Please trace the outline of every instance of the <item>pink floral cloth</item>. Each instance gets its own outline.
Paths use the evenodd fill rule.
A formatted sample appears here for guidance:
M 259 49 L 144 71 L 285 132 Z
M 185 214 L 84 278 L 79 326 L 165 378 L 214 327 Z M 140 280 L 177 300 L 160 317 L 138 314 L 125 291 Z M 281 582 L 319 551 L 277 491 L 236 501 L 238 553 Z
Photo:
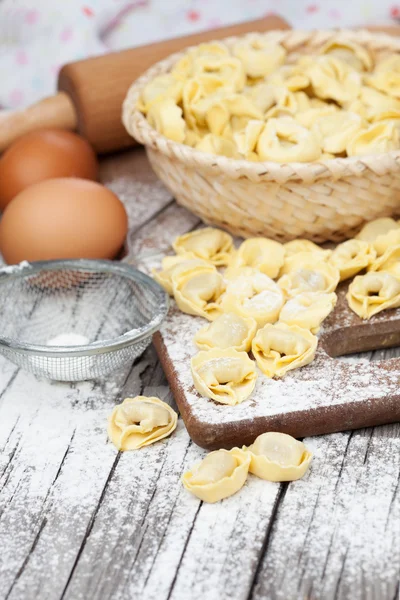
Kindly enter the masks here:
M 0 108 L 20 108 L 54 92 L 59 68 L 64 63 L 116 49 L 139 45 L 171 37 L 223 26 L 237 22 L 260 18 L 272 12 L 278 13 L 294 27 L 305 28 L 341 27 L 392 22 L 400 16 L 400 5 L 387 0 L 294 0 L 234 0 L 6 0 L 0 0 Z

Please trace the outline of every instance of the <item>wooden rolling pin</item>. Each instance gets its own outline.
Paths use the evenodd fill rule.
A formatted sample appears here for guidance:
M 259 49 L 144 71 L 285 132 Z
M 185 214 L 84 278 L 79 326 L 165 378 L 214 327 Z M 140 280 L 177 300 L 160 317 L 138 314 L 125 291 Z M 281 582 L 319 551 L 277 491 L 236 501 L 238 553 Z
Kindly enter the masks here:
M 133 140 L 126 132 L 121 122 L 121 106 L 130 84 L 154 63 L 188 46 L 211 40 L 257 31 L 262 32 L 273 29 L 289 29 L 288 24 L 278 16 L 269 16 L 263 19 L 214 30 L 113 53 L 65 65 L 60 72 L 58 83 L 59 93 L 21 111 L 7 111 L 0 115 L 0 152 L 5 149 L 16 139 L 22 135 L 34 130 L 46 128 L 59 128 L 77 131 L 89 140 L 98 153 L 102 153 L 125 148 L 134 144 Z

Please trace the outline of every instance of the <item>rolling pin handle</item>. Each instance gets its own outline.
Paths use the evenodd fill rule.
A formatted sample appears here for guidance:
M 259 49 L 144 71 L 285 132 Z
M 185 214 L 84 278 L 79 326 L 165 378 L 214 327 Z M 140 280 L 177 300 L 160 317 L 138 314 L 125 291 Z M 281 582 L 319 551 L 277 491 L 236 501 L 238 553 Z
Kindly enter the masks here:
M 67 94 L 60 92 L 55 95 L 44 99 L 29 107 L 21 110 L 7 111 L 0 112 L 0 152 L 4 151 L 13 142 L 24 134 L 41 129 L 56 128 L 70 130 L 75 130 L 77 125 L 77 118 L 74 106 Z

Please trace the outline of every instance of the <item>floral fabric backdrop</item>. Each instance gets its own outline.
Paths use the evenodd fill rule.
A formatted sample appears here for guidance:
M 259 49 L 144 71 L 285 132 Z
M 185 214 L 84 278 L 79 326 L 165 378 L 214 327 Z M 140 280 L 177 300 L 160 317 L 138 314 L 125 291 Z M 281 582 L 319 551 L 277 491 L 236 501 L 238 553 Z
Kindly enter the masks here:
M 256 19 L 273 12 L 281 15 L 294 27 L 303 28 L 344 27 L 357 25 L 394 23 L 400 16 L 400 5 L 387 0 L 291 0 L 185 0 L 70 0 L 62 2 L 58 0 L 0 0 L 0 108 L 20 108 L 54 92 L 59 68 L 64 63 L 104 52 L 142 44 L 247 20 Z

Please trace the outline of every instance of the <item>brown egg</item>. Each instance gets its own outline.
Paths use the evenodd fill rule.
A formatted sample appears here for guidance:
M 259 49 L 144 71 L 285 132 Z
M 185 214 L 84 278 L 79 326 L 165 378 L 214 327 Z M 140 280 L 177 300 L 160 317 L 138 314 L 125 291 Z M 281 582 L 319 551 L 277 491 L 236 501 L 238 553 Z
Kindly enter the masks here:
M 3 155 L 0 160 L 0 209 L 4 209 L 7 204 L 19 193 L 27 187 L 37 182 L 53 178 L 64 177 L 78 177 L 92 180 L 96 180 L 98 176 L 98 165 L 95 153 L 89 143 L 83 138 L 71 132 L 53 129 L 55 130 L 44 130 L 30 133 L 17 140 Z
M 107 188 L 97 183 L 77 178 L 59 178 L 38 183 L 22 191 L 7 207 L 0 222 L 0 249 L 6 262 L 10 265 L 24 260 L 31 261 L 70 258 L 94 258 L 103 259 L 115 257 L 120 250 L 127 232 L 127 215 L 124 207 L 116 195 Z

